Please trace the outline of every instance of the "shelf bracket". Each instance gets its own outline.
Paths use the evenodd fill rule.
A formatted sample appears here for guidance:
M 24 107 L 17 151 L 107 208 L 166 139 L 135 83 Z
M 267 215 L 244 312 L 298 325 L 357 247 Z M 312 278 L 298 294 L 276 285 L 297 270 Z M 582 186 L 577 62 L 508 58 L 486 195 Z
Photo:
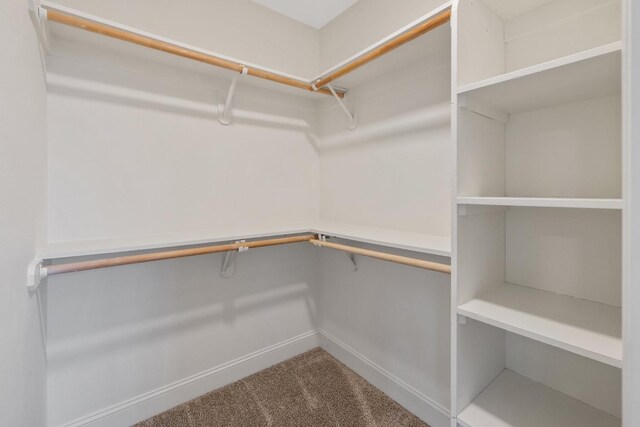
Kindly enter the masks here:
M 352 253 L 345 252 L 345 253 L 353 264 L 353 271 L 356 272 L 358 271 L 358 264 L 357 255 Z
M 342 99 L 338 95 L 332 85 L 328 84 L 326 87 L 328 88 L 340 106 L 347 116 L 349 120 L 349 125 L 348 125 L 350 130 L 354 130 L 357 124 L 356 119 L 355 113 L 351 113 L 344 103 Z
M 509 124 L 509 114 L 503 112 L 497 109 L 487 106 L 482 103 L 477 101 L 473 98 L 466 95 L 459 96 L 458 106 L 487 118 L 497 121 L 504 124 Z
M 37 291 L 42 282 L 47 276 L 47 268 L 43 266 L 43 260 L 39 259 L 36 259 L 29 264 L 27 274 L 27 289 L 32 293 Z
M 247 67 L 243 66 L 242 70 L 240 74 L 234 76 L 231 83 L 224 106 L 219 104 L 218 107 L 218 120 L 221 124 L 225 125 L 229 125 L 231 123 L 231 119 L 229 115 L 237 83 L 239 77 L 247 75 L 248 71 Z
M 358 264 L 357 255 L 349 252 L 344 252 L 350 260 L 353 265 L 353 270 L 354 272 L 358 271 Z M 318 234 L 317 236 L 317 240 L 323 241 L 327 242 L 327 236 L 322 234 Z M 321 247 L 321 245 L 317 243 L 312 243 L 315 245 L 313 246 Z
M 50 51 L 49 44 L 46 27 L 43 22 L 47 20 L 47 10 L 40 5 L 40 0 L 29 0 L 28 5 L 29 13 L 36 31 L 37 36 L 40 42 L 41 49 L 41 53 L 46 53 Z
M 240 246 L 237 250 L 227 251 L 223 259 L 220 277 L 224 278 L 228 278 L 232 277 L 235 273 L 236 269 L 235 261 L 237 253 L 248 251 L 249 247 L 247 246 Z M 246 240 L 235 241 L 236 244 L 245 243 Z

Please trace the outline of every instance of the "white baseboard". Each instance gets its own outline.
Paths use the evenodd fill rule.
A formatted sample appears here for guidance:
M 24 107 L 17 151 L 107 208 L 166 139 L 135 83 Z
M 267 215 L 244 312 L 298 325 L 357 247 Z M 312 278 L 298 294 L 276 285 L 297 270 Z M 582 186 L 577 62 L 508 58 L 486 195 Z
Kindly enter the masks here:
M 321 328 L 319 334 L 320 346 L 334 357 L 364 378 L 373 385 L 389 396 L 408 410 L 433 427 L 450 427 L 451 423 L 449 411 L 400 379 L 373 362 Z
M 449 412 L 428 397 L 373 362 L 324 330 L 314 330 L 273 345 L 200 373 L 128 400 L 65 424 L 64 427 L 76 427 L 83 426 L 100 427 L 129 426 L 178 405 L 274 365 L 316 347 L 320 346 L 337 359 L 410 411 L 433 427 L 450 427 Z
M 85 426 L 100 427 L 129 426 L 192 399 L 274 365 L 313 348 L 319 346 L 318 332 L 314 330 L 246 355 L 229 362 L 139 396 L 124 402 L 75 420 L 63 426 L 68 427 Z

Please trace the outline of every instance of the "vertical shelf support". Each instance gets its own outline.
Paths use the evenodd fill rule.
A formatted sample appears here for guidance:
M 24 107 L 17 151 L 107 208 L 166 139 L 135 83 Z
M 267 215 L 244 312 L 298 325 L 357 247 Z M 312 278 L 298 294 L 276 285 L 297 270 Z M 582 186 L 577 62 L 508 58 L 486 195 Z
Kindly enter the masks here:
M 247 67 L 243 66 L 242 70 L 240 74 L 234 76 L 231 83 L 224 106 L 218 104 L 218 121 L 225 126 L 231 124 L 231 118 L 229 117 L 229 113 L 232 103 L 237 83 L 239 77 L 247 75 L 248 71 Z
M 249 247 L 247 246 L 241 246 L 236 250 L 226 252 L 224 257 L 220 274 L 220 277 L 225 278 L 229 278 L 234 275 L 236 270 L 235 261 L 237 253 L 244 252 L 248 251 Z M 237 244 L 246 242 L 246 240 L 235 241 Z
M 356 127 L 356 118 L 354 113 L 351 113 L 344 103 L 342 99 L 338 95 L 335 90 L 332 86 L 328 84 L 327 87 L 330 91 L 340 106 L 347 116 L 349 120 L 349 129 L 353 131 Z M 315 84 L 314 87 L 315 90 Z

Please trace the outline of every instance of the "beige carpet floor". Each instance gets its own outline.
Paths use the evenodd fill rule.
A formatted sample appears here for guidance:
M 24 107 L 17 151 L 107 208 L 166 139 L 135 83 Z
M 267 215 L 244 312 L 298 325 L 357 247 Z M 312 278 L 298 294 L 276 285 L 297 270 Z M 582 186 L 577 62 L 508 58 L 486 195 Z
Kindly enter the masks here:
M 136 427 L 210 427 L 312 426 L 385 427 L 390 426 L 413 427 L 428 427 L 427 425 L 319 347 L 305 353 L 176 407 L 140 423 Z

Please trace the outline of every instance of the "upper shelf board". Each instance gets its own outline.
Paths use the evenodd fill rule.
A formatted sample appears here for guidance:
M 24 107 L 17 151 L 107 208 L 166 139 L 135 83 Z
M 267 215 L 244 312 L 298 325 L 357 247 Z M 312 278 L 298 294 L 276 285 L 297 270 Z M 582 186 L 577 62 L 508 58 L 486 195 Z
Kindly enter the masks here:
M 621 42 L 616 42 L 558 59 L 463 86 L 459 88 L 458 93 L 471 98 L 485 106 L 508 114 L 534 110 L 547 107 L 571 103 L 608 95 L 621 93 Z
M 510 370 L 506 369 L 464 409 L 457 418 L 459 424 L 465 427 L 566 427 L 570 426 L 591 427 L 618 427 L 622 424 L 619 418 L 597 409 L 583 402 L 535 381 L 520 375 Z
M 48 53 L 56 56 L 76 58 L 100 63 L 112 61 L 114 56 L 126 59 L 133 58 L 223 78 L 229 78 L 238 73 L 184 58 L 98 34 L 61 24 L 44 20 L 48 49 Z M 298 76 L 207 50 L 92 15 L 51 2 L 43 1 L 40 5 L 46 10 L 52 10 L 75 16 L 111 27 L 171 44 L 183 48 L 277 74 L 308 84 L 348 64 L 405 32 L 451 8 L 451 1 L 447 2 L 415 21 L 373 44 L 360 52 L 332 67 L 316 77 Z M 450 48 L 450 25 L 443 25 L 438 28 L 375 60 L 377 66 L 373 67 L 365 65 L 331 83 L 337 89 L 357 86 L 375 77 L 425 58 L 437 50 Z M 257 78 L 244 78 L 242 84 L 275 90 L 304 97 L 317 99 L 319 95 L 315 93 Z
M 459 306 L 458 313 L 473 319 L 595 360 L 617 367 L 622 367 L 621 311 L 618 307 L 523 286 L 506 283 Z
M 103 254 L 114 254 L 118 253 L 210 244 L 246 239 L 254 239 L 305 233 L 319 233 L 364 243 L 368 243 L 392 248 L 409 250 L 417 252 L 450 257 L 450 238 L 399 231 L 325 222 L 315 225 L 272 226 L 257 228 L 240 228 L 223 232 L 205 231 L 196 231 L 124 238 L 59 242 L 46 244 L 38 253 L 38 258 L 49 260 L 72 257 L 90 256 Z
M 236 72 L 131 43 L 110 37 L 47 20 L 43 20 L 47 43 L 47 53 L 54 56 L 77 59 L 106 66 L 143 61 L 223 79 L 229 79 L 238 74 Z M 204 49 L 89 14 L 50 2 L 43 1 L 41 5 L 44 9 L 57 11 L 131 33 L 163 42 L 191 51 L 219 58 L 264 71 L 273 73 L 305 83 L 310 83 L 308 78 L 298 76 Z M 278 91 L 311 99 L 323 96 L 315 93 L 257 78 L 243 78 L 242 84 Z
M 318 225 L 312 226 L 310 231 L 318 233 L 360 242 L 424 253 L 448 257 L 451 257 L 451 241 L 450 237 L 444 236 L 438 236 L 395 230 L 329 222 L 320 222 Z
M 340 87 L 353 88 L 378 77 L 429 57 L 444 50 L 450 53 L 451 25 L 442 25 L 410 42 L 375 59 L 375 66 L 365 65 L 335 80 L 332 84 Z M 353 62 L 424 22 L 428 21 L 452 8 L 452 1 L 447 1 L 440 6 L 393 33 L 383 38 L 359 52 L 319 74 L 316 80 L 328 75 Z
M 527 197 L 457 197 L 457 204 L 462 205 L 506 206 L 535 207 L 566 208 L 606 209 L 620 210 L 624 207 L 622 199 L 573 198 L 549 198 Z

